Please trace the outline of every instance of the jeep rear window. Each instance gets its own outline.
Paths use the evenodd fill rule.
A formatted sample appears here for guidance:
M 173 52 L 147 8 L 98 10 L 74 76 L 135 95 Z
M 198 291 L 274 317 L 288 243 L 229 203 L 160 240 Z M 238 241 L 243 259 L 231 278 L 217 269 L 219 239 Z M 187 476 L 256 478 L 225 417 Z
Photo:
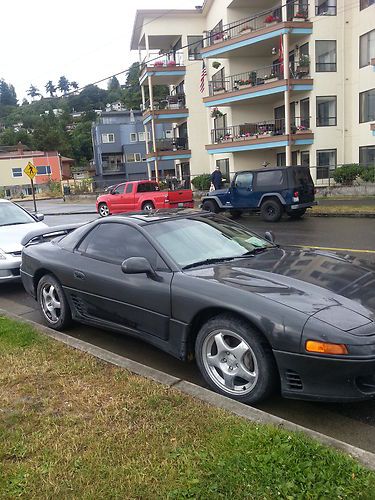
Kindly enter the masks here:
M 257 189 L 263 187 L 270 187 L 268 186 L 277 187 L 281 187 L 283 184 L 283 170 L 271 170 L 273 171 L 258 172 L 257 174 L 256 181 Z
M 293 168 L 292 170 L 293 174 L 293 178 L 294 184 L 295 186 L 306 185 L 306 184 L 311 185 L 313 184 L 313 180 L 312 180 L 310 172 L 308 168 Z

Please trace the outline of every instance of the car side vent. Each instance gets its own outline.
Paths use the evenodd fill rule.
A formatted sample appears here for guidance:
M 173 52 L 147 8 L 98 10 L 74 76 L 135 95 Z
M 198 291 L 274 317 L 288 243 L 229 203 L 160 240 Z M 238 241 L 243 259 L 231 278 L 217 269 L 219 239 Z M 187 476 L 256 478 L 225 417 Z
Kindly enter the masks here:
M 303 384 L 300 375 L 296 372 L 292 370 L 286 370 L 285 375 L 287 383 L 289 389 L 294 390 L 302 390 L 303 388 Z
M 77 296 L 76 295 L 72 295 L 71 298 L 74 306 L 77 312 L 82 316 L 86 316 L 87 314 L 86 308 L 84 302 Z

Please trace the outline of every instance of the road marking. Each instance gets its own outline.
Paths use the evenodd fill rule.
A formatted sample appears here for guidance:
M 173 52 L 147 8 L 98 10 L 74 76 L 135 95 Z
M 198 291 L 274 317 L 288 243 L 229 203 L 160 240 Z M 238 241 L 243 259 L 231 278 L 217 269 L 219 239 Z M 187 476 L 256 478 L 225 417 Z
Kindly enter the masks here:
M 365 250 L 354 249 L 340 248 L 324 247 L 305 245 L 290 245 L 290 246 L 299 248 L 308 249 L 315 249 L 319 250 L 336 251 L 342 252 L 357 253 L 364 253 L 375 254 L 375 250 L 371 250 L 363 249 Z

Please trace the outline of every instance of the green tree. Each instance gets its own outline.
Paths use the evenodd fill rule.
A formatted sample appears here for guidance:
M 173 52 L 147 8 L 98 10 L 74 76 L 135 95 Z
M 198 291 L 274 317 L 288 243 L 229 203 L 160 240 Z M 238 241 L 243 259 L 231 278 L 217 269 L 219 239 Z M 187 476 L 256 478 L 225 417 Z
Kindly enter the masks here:
M 54 97 L 54 96 L 56 92 L 56 88 L 52 81 L 50 79 L 45 86 L 46 92 L 51 96 L 49 97 Z
M 64 95 L 68 92 L 70 88 L 70 84 L 68 80 L 65 76 L 61 76 L 59 79 L 57 86 L 57 87 Z
M 128 70 L 124 92 L 122 100 L 126 108 L 131 109 L 139 109 L 142 102 L 141 89 L 139 83 L 139 77 L 140 71 L 138 63 L 133 63 Z
M 0 105 L 13 106 L 17 106 L 17 98 L 15 90 L 13 85 L 11 84 L 6 83 L 2 78 L 0 81 Z
M 109 91 L 118 90 L 121 88 L 120 85 L 119 81 L 116 76 L 113 76 L 108 82 L 108 83 L 107 87 Z
M 38 88 L 33 85 L 31 85 L 29 89 L 28 89 L 26 93 L 34 100 L 35 98 L 36 97 L 41 95 L 38 89 Z
M 72 154 L 75 159 L 79 165 L 87 165 L 92 158 L 93 154 L 92 146 L 91 131 L 91 121 L 83 121 L 77 124 L 77 125 L 71 133 L 71 140 Z
M 79 86 L 78 82 L 74 81 L 73 80 L 70 84 L 71 88 L 74 88 L 72 89 L 76 90 L 80 87 Z

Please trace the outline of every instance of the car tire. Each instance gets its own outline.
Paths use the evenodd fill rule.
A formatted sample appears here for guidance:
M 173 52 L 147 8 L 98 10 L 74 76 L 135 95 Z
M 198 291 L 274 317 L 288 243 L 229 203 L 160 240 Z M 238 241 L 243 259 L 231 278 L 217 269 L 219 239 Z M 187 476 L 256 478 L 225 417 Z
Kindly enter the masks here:
M 275 361 L 270 346 L 262 334 L 243 320 L 228 314 L 222 314 L 213 318 L 203 325 L 198 334 L 195 345 L 195 355 L 198 366 L 206 382 L 217 392 L 243 403 L 249 403 L 253 404 L 267 398 L 274 391 L 278 384 L 278 376 Z
M 146 212 L 150 212 L 154 210 L 155 208 L 154 204 L 150 201 L 143 203 L 142 208 L 142 210 Z
M 101 217 L 106 217 L 110 215 L 110 211 L 108 205 L 105 203 L 100 203 L 98 207 L 98 212 Z
M 268 199 L 263 202 L 261 206 L 261 213 L 262 219 L 268 222 L 276 222 L 280 220 L 282 216 L 283 210 L 282 206 L 278 200 L 272 199 Z
M 288 216 L 292 219 L 296 220 L 302 218 L 306 212 L 307 209 L 306 208 L 304 209 L 293 210 L 288 213 Z
M 220 210 L 216 202 L 212 200 L 207 200 L 203 202 L 202 206 L 202 210 L 214 213 L 219 213 Z
M 239 210 L 231 210 L 230 212 L 231 218 L 235 220 L 240 219 L 243 213 L 243 211 Z
M 56 330 L 62 330 L 68 327 L 72 323 L 72 318 L 70 308 L 61 285 L 55 277 L 49 274 L 45 274 L 40 280 L 37 287 L 37 299 L 43 319 L 48 326 Z

